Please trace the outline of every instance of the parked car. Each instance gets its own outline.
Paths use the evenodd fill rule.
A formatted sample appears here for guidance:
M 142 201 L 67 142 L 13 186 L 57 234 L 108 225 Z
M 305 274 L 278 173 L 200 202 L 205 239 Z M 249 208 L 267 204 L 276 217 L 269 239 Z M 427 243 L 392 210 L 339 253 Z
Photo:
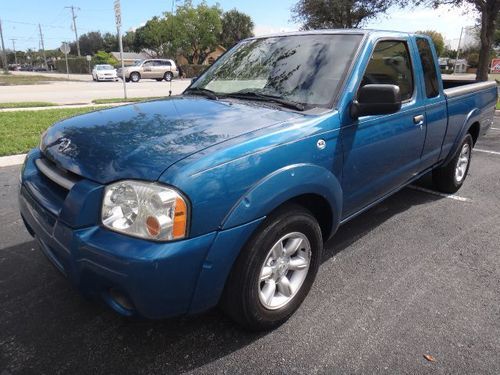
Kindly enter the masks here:
M 111 65 L 107 64 L 98 64 L 96 65 L 95 65 L 92 71 L 92 77 L 94 81 L 117 81 L 118 79 L 117 72 L 115 68 Z
M 126 81 L 138 82 L 142 79 L 154 79 L 158 81 L 164 80 L 168 82 L 180 75 L 174 61 L 169 59 L 150 59 L 146 60 L 138 61 L 133 65 L 124 68 L 124 75 Z M 118 76 L 122 79 L 122 69 L 118 68 Z
M 464 84 L 442 82 L 432 41 L 428 36 L 382 31 L 354 30 L 324 30 L 250 38 L 238 44 L 195 80 L 182 96 L 92 112 L 55 123 L 42 137 L 40 147 L 29 152 L 21 172 L 20 212 L 29 232 L 36 238 L 48 259 L 84 294 L 102 300 L 120 314 L 158 318 L 201 312 L 219 304 L 233 319 L 252 329 L 270 329 L 284 322 L 297 310 L 312 286 L 322 258 L 323 245 L 340 226 L 430 171 L 437 190 L 453 194 L 463 185 L 469 170 L 473 146 L 492 124 L 497 95 L 495 82 Z

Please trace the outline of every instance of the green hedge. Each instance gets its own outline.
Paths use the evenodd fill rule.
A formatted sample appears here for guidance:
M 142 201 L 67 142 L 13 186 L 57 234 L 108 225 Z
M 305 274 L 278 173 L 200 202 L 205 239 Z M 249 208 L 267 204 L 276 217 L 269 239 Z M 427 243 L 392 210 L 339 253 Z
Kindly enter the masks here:
M 89 74 L 89 64 L 85 57 L 69 57 L 68 60 L 69 73 L 84 74 L 86 73 Z M 66 73 L 66 65 L 65 58 L 61 58 L 60 60 L 57 60 L 55 66 L 57 71 L 61 73 Z

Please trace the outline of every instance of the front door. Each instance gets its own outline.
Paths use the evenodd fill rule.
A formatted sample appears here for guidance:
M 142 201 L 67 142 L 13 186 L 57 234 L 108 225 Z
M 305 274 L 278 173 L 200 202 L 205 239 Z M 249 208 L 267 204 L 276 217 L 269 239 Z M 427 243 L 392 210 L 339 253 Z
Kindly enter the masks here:
M 382 40 L 377 43 L 365 71 L 360 87 L 366 84 L 393 84 L 399 86 L 403 103 L 401 109 L 397 113 L 386 115 L 364 116 L 354 122 L 343 127 L 341 133 L 344 157 L 344 165 L 342 181 L 344 196 L 343 218 L 350 216 L 403 184 L 417 173 L 425 137 L 425 109 L 418 99 L 410 50 L 406 40 Z

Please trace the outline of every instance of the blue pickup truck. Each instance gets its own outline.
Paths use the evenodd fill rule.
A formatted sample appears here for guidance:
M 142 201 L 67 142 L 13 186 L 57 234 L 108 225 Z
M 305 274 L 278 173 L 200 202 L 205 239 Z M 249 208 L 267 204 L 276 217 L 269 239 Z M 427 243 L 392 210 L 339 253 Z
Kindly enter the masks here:
M 57 122 L 42 135 L 40 146 L 29 152 L 21 172 L 20 210 L 27 229 L 37 240 L 43 253 L 84 295 L 101 300 L 121 314 L 157 318 L 197 313 L 219 305 L 231 318 L 251 329 L 270 329 L 284 322 L 301 304 L 311 288 L 321 262 L 323 246 L 339 226 L 431 171 L 436 190 L 448 193 L 457 192 L 466 178 L 474 145 L 491 125 L 498 93 L 495 82 L 442 81 L 432 41 L 426 36 L 395 32 L 356 30 L 328 30 L 282 34 L 248 39 L 236 45 L 193 82 L 181 96 L 101 110 Z

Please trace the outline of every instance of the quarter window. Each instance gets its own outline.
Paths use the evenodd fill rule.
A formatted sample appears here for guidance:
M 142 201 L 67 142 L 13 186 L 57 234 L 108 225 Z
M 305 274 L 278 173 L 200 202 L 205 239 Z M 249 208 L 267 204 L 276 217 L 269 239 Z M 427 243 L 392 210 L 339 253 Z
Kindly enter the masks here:
M 423 70 L 426 93 L 427 98 L 431 98 L 435 97 L 439 95 L 439 88 L 438 84 L 437 71 L 430 44 L 427 39 L 421 38 L 417 38 L 417 46 Z
M 406 42 L 402 41 L 380 41 L 376 45 L 362 80 L 361 86 L 368 84 L 390 84 L 399 86 L 401 94 L 401 98 L 404 102 L 412 97 L 414 89 L 414 85 L 410 55 L 408 49 Z

